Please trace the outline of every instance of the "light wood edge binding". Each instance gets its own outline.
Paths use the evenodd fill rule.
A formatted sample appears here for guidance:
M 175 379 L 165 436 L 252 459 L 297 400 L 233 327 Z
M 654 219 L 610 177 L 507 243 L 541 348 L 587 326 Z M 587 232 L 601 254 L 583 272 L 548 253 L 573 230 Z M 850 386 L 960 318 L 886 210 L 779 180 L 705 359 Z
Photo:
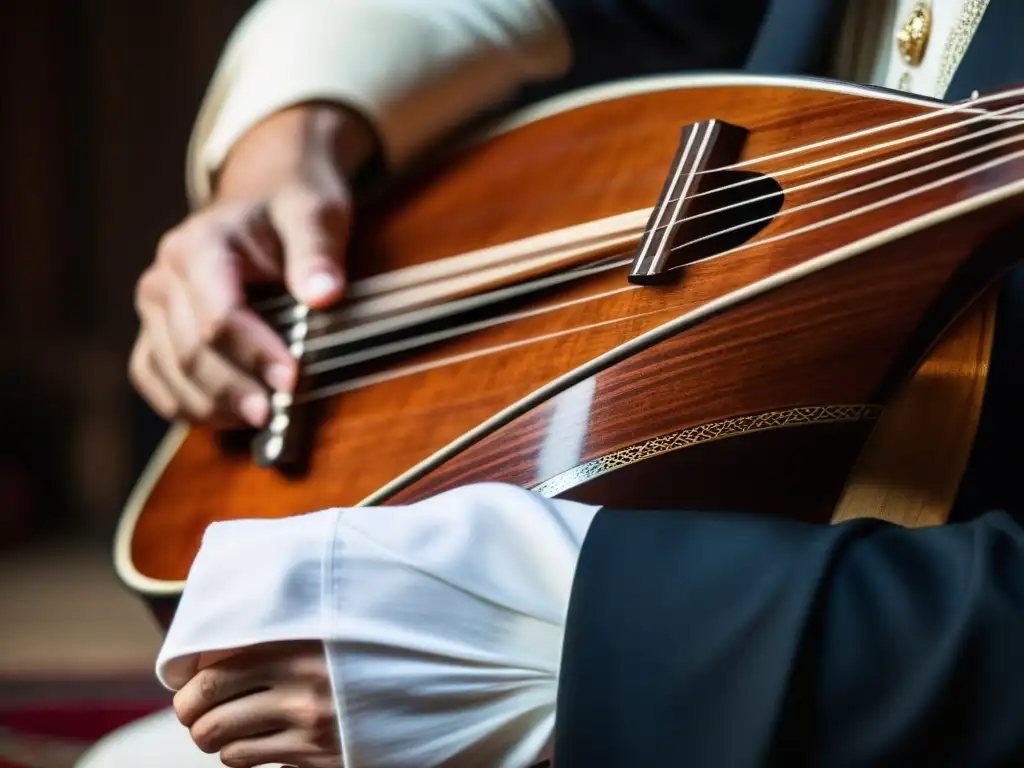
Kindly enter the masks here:
M 904 527 L 915 528 L 945 524 L 949 517 L 974 443 L 987 381 L 999 292 L 999 285 L 992 287 L 949 328 L 916 373 L 905 383 L 886 408 L 872 430 L 834 512 L 832 524 L 865 517 L 881 519 Z
M 666 323 L 552 381 L 475 427 L 359 502 L 359 507 L 377 503 L 425 472 L 429 471 L 483 436 L 568 387 L 632 353 L 726 309 L 882 245 L 1024 191 L 1024 181 L 971 198 L 878 233 L 737 290 Z M 806 77 L 770 76 L 738 74 L 674 75 L 632 79 L 610 84 L 594 86 L 550 99 L 516 113 L 483 134 L 466 142 L 467 147 L 549 116 L 596 103 L 662 90 L 720 87 L 792 87 L 847 94 L 916 105 L 936 110 L 950 106 L 943 102 L 872 87 Z M 116 574 L 129 589 L 153 597 L 173 597 L 180 594 L 186 582 L 154 579 L 136 570 L 130 553 L 134 529 L 150 492 L 188 433 L 188 424 L 174 423 L 161 442 L 129 496 L 115 532 L 113 557 Z

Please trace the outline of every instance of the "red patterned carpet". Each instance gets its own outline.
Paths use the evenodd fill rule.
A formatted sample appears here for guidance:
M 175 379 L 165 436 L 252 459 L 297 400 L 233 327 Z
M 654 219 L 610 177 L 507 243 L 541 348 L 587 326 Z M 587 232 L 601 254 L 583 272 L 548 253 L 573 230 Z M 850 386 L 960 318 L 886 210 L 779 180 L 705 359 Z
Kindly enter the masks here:
M 110 731 L 167 705 L 171 695 L 151 679 L 86 680 L 58 681 L 0 679 L 0 768 L 70 768 L 84 749 Z

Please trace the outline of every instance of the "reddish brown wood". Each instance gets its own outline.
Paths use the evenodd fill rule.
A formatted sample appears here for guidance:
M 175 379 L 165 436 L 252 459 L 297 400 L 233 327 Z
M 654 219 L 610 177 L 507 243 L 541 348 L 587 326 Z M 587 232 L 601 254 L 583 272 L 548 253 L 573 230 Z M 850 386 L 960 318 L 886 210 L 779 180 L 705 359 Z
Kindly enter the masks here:
M 800 406 L 883 403 L 888 392 L 879 391 L 893 363 L 962 256 L 974 246 L 977 235 L 955 222 L 922 233 L 910 243 L 893 243 L 722 314 L 633 356 L 556 396 L 488 436 L 392 498 L 393 503 L 413 501 L 455 486 L 482 480 L 495 480 L 530 487 L 577 465 L 634 444 L 689 427 Z M 738 474 L 749 483 L 757 455 L 739 454 L 722 463 L 720 477 L 690 477 L 668 503 L 673 506 L 693 504 L 710 494 L 692 485 L 731 483 Z M 818 433 L 829 457 L 859 445 L 864 433 L 856 428 L 838 431 L 808 424 L 798 431 Z M 575 420 L 553 419 L 554 411 L 589 386 L 595 387 L 591 406 Z M 539 473 L 542 446 L 548 454 L 565 455 L 564 463 Z M 568 496 L 598 501 L 591 492 L 579 488 Z M 570 447 L 580 432 L 587 436 L 579 453 Z M 827 519 L 830 508 L 821 508 L 812 516 Z M 764 498 L 757 508 L 776 505 L 776 499 Z M 680 476 L 673 471 L 665 480 L 676 483 Z M 631 489 L 645 488 L 621 479 Z M 812 485 L 810 466 L 804 482 Z M 553 451 L 552 443 L 567 446 Z
M 787 195 L 782 213 L 743 251 L 690 266 L 679 284 L 631 290 L 472 334 L 402 358 L 402 364 L 424 362 L 605 321 L 615 322 L 350 392 L 331 401 L 320 430 L 309 476 L 296 482 L 221 453 L 210 431 L 193 430 L 149 497 L 134 532 L 131 554 L 140 573 L 161 580 L 183 580 L 206 527 L 212 521 L 248 517 L 283 517 L 331 506 L 355 504 L 451 441 L 548 382 L 685 312 L 779 271 L 1018 176 L 1024 165 L 1017 160 L 990 172 L 919 194 L 894 205 L 775 243 L 765 241 L 862 205 L 905 191 L 967 166 L 961 163 L 823 205 L 792 212 L 797 206 L 882 178 L 878 171 Z M 908 370 L 906 347 L 924 321 L 931 339 L 966 297 L 952 298 L 935 317 L 925 313 L 983 238 L 1020 214 L 1021 202 L 1012 200 L 882 247 L 714 317 L 603 370 L 583 385 L 595 388 L 591 406 L 582 413 L 583 447 L 553 452 L 561 458 L 540 471 L 538 447 L 572 442 L 553 428 L 552 410 L 575 393 L 568 390 L 502 427 L 389 500 L 402 503 L 463 482 L 490 479 L 531 485 L 577 463 L 654 436 L 733 416 L 795 406 L 883 401 L 895 366 Z M 752 158 L 921 113 L 923 106 L 781 85 L 670 90 L 631 96 L 557 114 L 477 146 L 363 214 L 351 256 L 356 278 L 654 205 L 675 151 L 681 126 L 714 117 L 751 130 L 743 157 Z M 575 283 L 535 303 L 539 306 L 625 287 L 628 266 Z M 755 165 L 788 188 L 821 175 L 818 170 L 778 176 L 782 170 L 836 153 L 830 147 Z M 841 464 L 854 454 L 864 428 L 813 429 L 818 446 Z M 713 483 L 699 492 L 637 483 L 633 505 L 668 504 L 713 497 Z M 741 458 L 741 470 L 701 471 L 718 480 L 755 470 L 756 458 L 740 437 L 718 452 Z M 810 514 L 835 492 L 832 480 L 807 495 Z M 945 156 L 941 150 L 884 171 L 889 175 Z M 865 163 L 862 155 L 830 166 L 832 173 Z M 874 160 L 921 145 L 913 143 L 873 153 Z M 792 431 L 794 457 L 803 442 L 812 431 Z M 877 141 L 869 136 L 843 145 L 843 152 Z M 978 281 L 994 280 L 999 264 L 992 264 Z M 963 118 L 946 117 L 928 122 L 931 127 Z M 887 137 L 920 130 L 911 125 Z M 685 462 L 685 450 L 668 461 Z M 963 143 L 944 153 L 964 152 Z

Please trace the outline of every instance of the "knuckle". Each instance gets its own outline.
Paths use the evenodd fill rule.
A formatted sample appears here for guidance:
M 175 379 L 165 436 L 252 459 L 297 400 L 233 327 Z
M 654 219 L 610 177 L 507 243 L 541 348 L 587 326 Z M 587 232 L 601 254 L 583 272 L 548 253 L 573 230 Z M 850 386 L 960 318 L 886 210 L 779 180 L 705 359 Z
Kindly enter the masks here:
M 175 405 L 159 403 L 149 398 L 147 402 L 159 416 L 168 421 L 178 419 L 182 414 L 181 410 Z
M 192 408 L 191 416 L 196 422 L 206 423 L 212 420 L 216 412 L 216 408 L 212 400 L 204 397 L 201 401 L 196 403 Z M 215 700 L 213 697 L 211 700 Z
M 167 402 L 151 395 L 148 390 L 142 388 L 141 393 L 146 402 L 159 416 L 168 421 L 176 419 L 181 415 L 181 411 L 177 403 L 171 402 Z
M 321 648 L 314 645 L 304 645 L 288 659 L 292 672 L 307 681 L 327 683 L 327 666 L 324 652 Z
M 220 692 L 220 685 L 216 675 L 211 674 L 211 670 L 202 670 L 197 677 L 198 681 L 197 685 L 199 698 L 206 704 L 213 704 L 217 702 Z
M 220 752 L 219 756 L 223 764 L 229 768 L 251 768 L 256 765 L 255 758 L 246 746 L 235 744 L 231 744 L 224 747 Z
M 190 727 L 192 719 L 191 714 L 191 708 L 187 699 L 183 691 L 179 691 L 175 695 L 172 702 L 174 711 L 178 720 L 184 727 Z
M 152 302 L 162 295 L 162 278 L 159 269 L 153 265 L 144 270 L 136 283 L 134 297 L 135 305 L 136 309 L 141 311 L 142 305 L 147 302 Z
M 175 264 L 187 250 L 184 243 L 186 236 L 185 225 L 170 229 L 162 235 L 158 241 L 156 251 L 156 262 L 159 264 Z
M 155 264 L 162 269 L 169 270 L 181 275 L 187 275 L 194 267 L 197 261 L 201 260 L 205 249 L 213 242 L 223 239 L 219 229 L 217 220 L 204 212 L 190 217 L 176 227 L 166 232 L 158 241 Z
M 322 733 L 333 721 L 331 709 L 324 702 L 321 697 L 312 692 L 297 697 L 291 702 L 290 713 L 290 719 L 296 726 L 307 733 L 318 734 Z
M 217 719 L 212 717 L 207 717 L 201 719 L 190 728 L 190 734 L 193 741 L 199 749 L 205 753 L 210 754 L 218 751 L 223 744 L 223 729 Z

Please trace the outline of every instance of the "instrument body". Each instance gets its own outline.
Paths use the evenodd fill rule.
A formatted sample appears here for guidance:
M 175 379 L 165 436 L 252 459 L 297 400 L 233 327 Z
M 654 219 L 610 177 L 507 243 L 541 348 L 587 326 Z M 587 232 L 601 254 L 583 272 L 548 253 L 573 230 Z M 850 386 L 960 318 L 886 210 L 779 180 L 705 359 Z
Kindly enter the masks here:
M 974 166 L 1022 149 L 1023 142 L 986 150 L 986 143 L 1014 135 L 1014 129 L 974 138 L 965 113 L 934 114 L 946 105 L 880 90 L 806 79 L 722 75 L 647 79 L 576 93 L 522 113 L 433 168 L 407 178 L 360 214 L 350 253 L 354 281 L 649 209 L 655 204 L 678 150 L 682 126 L 718 119 L 749 131 L 740 156 L 741 171 L 763 174 L 784 190 L 779 211 L 747 242 L 677 270 L 679 278 L 660 285 L 630 285 L 628 265 L 591 273 L 521 300 L 507 320 L 351 370 L 368 383 L 325 400 L 314 434 L 308 473 L 297 479 L 255 465 L 247 453 L 226 453 L 209 430 L 174 426 L 128 503 L 117 535 L 115 564 L 124 582 L 150 600 L 174 602 L 208 523 L 227 519 L 288 516 L 333 506 L 407 503 L 457 485 L 484 480 L 514 483 L 544 493 L 610 505 L 721 508 L 826 520 L 875 418 L 898 385 L 918 366 L 947 327 L 1017 259 L 1007 247 L 1024 204 L 1024 160 L 1012 157 L 976 172 Z M 630 255 L 643 230 L 635 232 L 593 257 Z

